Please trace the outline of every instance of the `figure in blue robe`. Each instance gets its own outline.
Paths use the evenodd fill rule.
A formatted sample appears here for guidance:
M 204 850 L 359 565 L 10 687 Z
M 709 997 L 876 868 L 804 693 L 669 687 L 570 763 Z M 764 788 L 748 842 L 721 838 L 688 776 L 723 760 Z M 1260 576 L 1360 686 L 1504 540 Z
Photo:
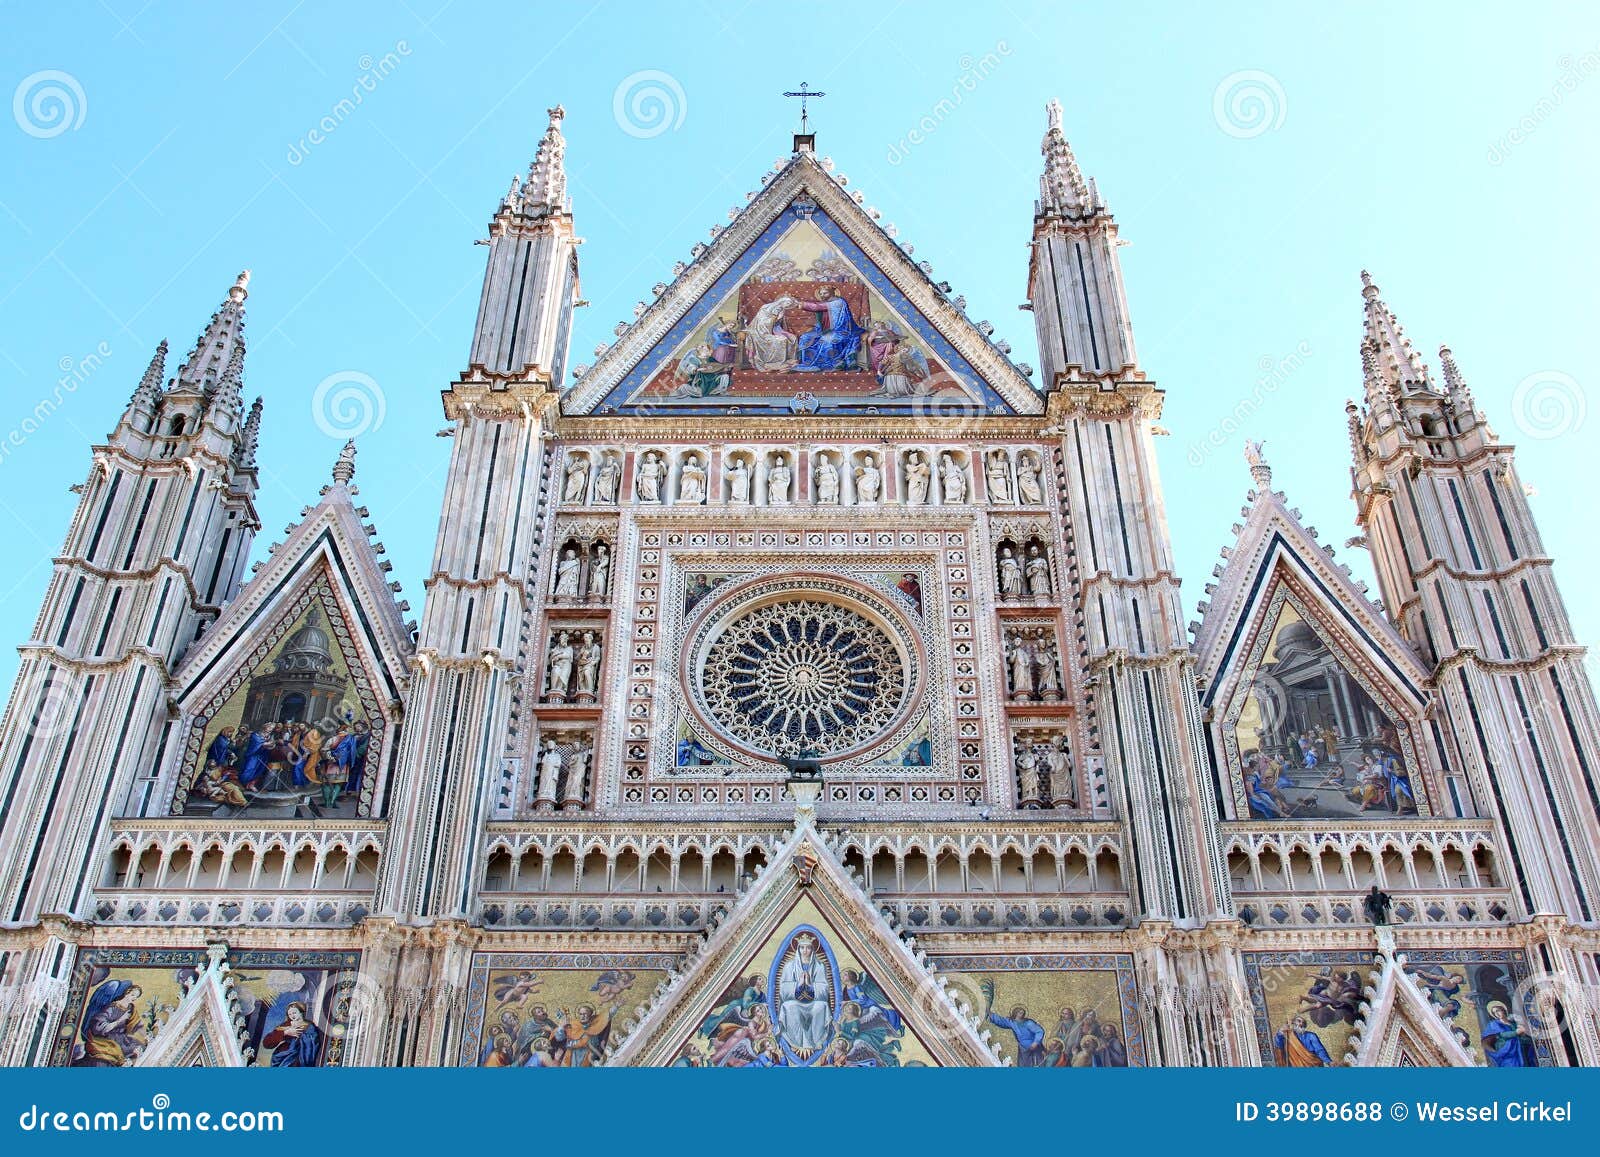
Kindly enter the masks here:
M 1537 1064 L 1529 1038 L 1502 1001 L 1491 1001 L 1485 1009 L 1490 1018 L 1483 1026 L 1481 1039 L 1489 1067 L 1532 1067 Z
M 1397 812 L 1408 810 L 1416 812 L 1416 800 L 1411 787 L 1409 775 L 1400 760 L 1381 749 L 1373 748 L 1372 752 L 1386 778 L 1389 790 L 1391 808 Z
M 989 1022 L 1012 1032 L 1017 1042 L 1019 1067 L 1043 1067 L 1045 1054 L 1044 1043 L 1045 1031 L 1038 1022 L 1028 1018 L 1025 1009 L 1020 1006 L 1013 1010 L 1009 1018 L 991 1012 L 988 1018 Z
M 1258 772 L 1251 772 L 1246 778 L 1245 782 L 1247 797 L 1251 812 L 1259 818 L 1270 819 L 1286 818 L 1288 814 L 1268 790 Z
M 712 325 L 707 336 L 711 349 L 712 360 L 722 365 L 732 367 L 735 362 L 738 345 L 737 338 L 725 319 L 719 317 Z
M 320 1030 L 308 1019 L 306 1005 L 296 1000 L 287 1007 L 285 1021 L 263 1037 L 262 1046 L 272 1050 L 271 1067 L 317 1067 L 320 1045 Z
M 1281 1067 L 1330 1067 L 1333 1062 L 1318 1034 L 1309 1029 L 1304 1018 L 1297 1015 L 1286 1029 L 1280 1030 L 1274 1035 L 1273 1044 L 1276 1063 Z
M 705 766 L 715 762 L 714 757 L 710 751 L 693 738 L 686 737 L 678 741 L 676 766 L 683 767 Z
M 882 989 L 867 973 L 846 969 L 843 974 L 843 994 L 845 999 L 856 1002 L 860 1007 L 864 1020 L 870 1019 L 864 1015 L 873 1010 L 878 1010 L 891 1031 L 898 1034 L 904 1030 L 903 1017 L 890 1004 L 889 999 Z
M 230 733 L 228 729 L 222 729 L 213 740 L 207 752 L 207 758 L 208 762 L 218 767 L 225 767 L 230 766 L 236 753 Z
M 353 755 L 350 765 L 350 772 L 345 791 L 356 797 L 359 797 L 366 767 L 367 758 L 371 745 L 372 737 L 370 727 L 363 721 L 357 721 L 353 726 Z
M 824 285 L 817 291 L 818 301 L 798 303 L 801 308 L 817 315 L 814 329 L 799 336 L 796 372 L 846 371 L 855 369 L 860 348 L 863 330 L 854 318 L 848 304 L 832 286 Z
M 264 730 L 256 730 L 250 734 L 240 759 L 238 780 L 243 785 L 248 785 L 268 772 L 270 760 L 269 734 Z

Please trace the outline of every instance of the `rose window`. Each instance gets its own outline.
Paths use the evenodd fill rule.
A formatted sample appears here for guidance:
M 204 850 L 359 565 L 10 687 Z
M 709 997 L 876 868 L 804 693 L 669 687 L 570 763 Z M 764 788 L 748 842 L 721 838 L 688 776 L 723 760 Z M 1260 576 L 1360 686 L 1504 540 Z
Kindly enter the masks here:
M 885 733 L 907 698 L 907 672 L 902 652 L 882 626 L 847 606 L 815 599 L 799 598 L 762 605 L 733 619 L 706 648 L 698 687 L 703 707 L 729 738 L 750 749 L 778 756 L 796 756 L 804 748 L 823 755 L 858 748 Z

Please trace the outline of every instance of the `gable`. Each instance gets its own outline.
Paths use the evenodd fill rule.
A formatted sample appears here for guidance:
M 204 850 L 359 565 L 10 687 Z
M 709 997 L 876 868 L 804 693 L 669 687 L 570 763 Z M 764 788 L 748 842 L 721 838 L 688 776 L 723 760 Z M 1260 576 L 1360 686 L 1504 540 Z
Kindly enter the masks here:
M 841 933 L 808 897 L 802 896 L 737 972 L 737 979 L 705 1007 L 693 1032 L 676 1046 L 673 1055 L 715 1067 L 865 1067 L 934 1066 L 939 1064 L 850 946 L 851 937 Z M 812 985 L 807 999 L 805 985 Z
M 1464 1028 L 1453 1021 L 1461 1005 L 1440 1004 L 1425 978 L 1430 974 L 1414 972 L 1405 955 L 1396 955 L 1385 945 L 1375 984 L 1367 990 L 1368 1001 L 1362 1018 L 1351 1034 L 1344 1062 L 1357 1066 L 1412 1067 L 1468 1067 L 1480 1063 L 1469 1050 L 1470 1038 Z M 1447 976 L 1454 975 L 1443 969 L 1435 970 Z
M 692 1067 L 886 1067 L 997 1064 L 997 1055 L 986 1037 L 979 1037 L 970 1009 L 960 1009 L 918 952 L 900 938 L 840 863 L 833 849 L 808 823 L 803 821 L 713 932 L 657 990 L 653 1003 L 627 1024 L 607 1064 Z
M 358 642 L 355 618 L 340 597 L 330 566 L 314 564 L 221 654 L 214 672 L 183 704 L 186 724 L 170 807 L 172 815 L 314 819 L 371 817 L 377 812 L 381 777 L 394 733 L 393 709 Z
M 960 309 L 892 237 L 808 153 L 796 156 L 708 247 L 696 246 L 694 263 L 679 267 L 673 285 L 656 287 L 660 297 L 610 346 L 601 346 L 595 367 L 575 370 L 578 380 L 562 401 L 565 414 L 774 413 L 908 414 L 930 411 L 1005 415 L 1042 412 L 1041 397 L 986 331 L 965 318 Z M 849 309 L 814 309 L 830 291 Z
M 1411 706 L 1396 690 L 1355 660 L 1353 649 L 1316 601 L 1309 599 L 1287 575 L 1277 571 L 1225 678 L 1217 713 L 1224 755 L 1233 782 L 1236 818 L 1258 820 L 1357 819 L 1430 814 L 1432 809 L 1419 768 L 1422 748 L 1413 732 Z

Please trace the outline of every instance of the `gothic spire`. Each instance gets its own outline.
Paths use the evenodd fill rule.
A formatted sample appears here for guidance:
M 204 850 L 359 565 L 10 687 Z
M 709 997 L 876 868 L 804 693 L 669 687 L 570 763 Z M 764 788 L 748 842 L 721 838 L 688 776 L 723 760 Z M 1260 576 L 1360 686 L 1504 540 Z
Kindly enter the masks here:
M 248 295 L 249 269 L 241 272 L 222 303 L 200 335 L 192 352 L 180 368 L 177 380 L 180 385 L 202 390 L 213 384 L 231 361 L 235 344 L 241 342 L 244 325 L 244 303 Z
M 1458 409 L 1470 412 L 1475 409 L 1475 402 L 1471 391 L 1456 363 L 1451 350 L 1447 345 L 1440 345 L 1439 354 L 1446 391 Z
M 548 110 L 549 120 L 548 126 L 541 140 L 520 195 L 522 211 L 536 215 L 558 214 L 566 211 L 567 192 L 564 165 L 565 142 L 560 126 L 565 114 L 563 106 L 558 105 Z
M 165 375 L 165 362 L 169 347 L 167 340 L 162 338 L 130 401 L 130 408 L 153 412 L 159 399 Z
M 1378 288 L 1367 271 L 1361 271 L 1365 314 L 1366 341 L 1374 350 L 1377 371 L 1392 392 L 1403 394 L 1432 388 L 1428 368 L 1414 348 L 1389 307 L 1383 302 Z
M 1062 130 L 1062 105 L 1053 98 L 1047 105 L 1047 130 L 1042 142 L 1041 151 L 1044 158 L 1044 170 L 1041 178 L 1038 215 L 1084 216 L 1100 206 L 1097 193 L 1085 180 Z
M 341 485 L 348 486 L 353 479 L 355 474 L 356 443 L 353 438 L 348 440 L 340 452 L 332 471 L 332 476 L 335 483 Z
M 237 453 L 237 460 L 241 469 L 254 469 L 259 439 L 260 422 L 263 408 L 262 398 L 258 396 L 254 399 L 241 430 Z
M 216 413 L 237 414 L 242 410 L 242 397 L 245 344 L 242 333 L 236 335 L 210 404 L 211 410 Z

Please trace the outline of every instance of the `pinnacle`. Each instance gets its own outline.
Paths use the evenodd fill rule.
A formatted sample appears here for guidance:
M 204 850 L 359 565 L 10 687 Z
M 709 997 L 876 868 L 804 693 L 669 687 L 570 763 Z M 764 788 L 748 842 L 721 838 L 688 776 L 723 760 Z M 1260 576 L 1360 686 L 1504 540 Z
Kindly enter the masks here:
M 1047 105 L 1047 130 L 1041 145 L 1041 152 L 1045 159 L 1040 184 L 1040 198 L 1038 207 L 1040 215 L 1058 214 L 1081 216 L 1098 206 L 1098 199 L 1085 180 L 1062 130 L 1062 108 L 1059 101 L 1052 99 Z
M 165 373 L 165 361 L 169 349 L 167 340 L 162 338 L 131 400 L 130 405 L 154 408 L 160 394 Z
M 336 484 L 348 486 L 355 476 L 356 443 L 353 438 L 348 440 L 340 452 L 332 471 L 332 477 Z

